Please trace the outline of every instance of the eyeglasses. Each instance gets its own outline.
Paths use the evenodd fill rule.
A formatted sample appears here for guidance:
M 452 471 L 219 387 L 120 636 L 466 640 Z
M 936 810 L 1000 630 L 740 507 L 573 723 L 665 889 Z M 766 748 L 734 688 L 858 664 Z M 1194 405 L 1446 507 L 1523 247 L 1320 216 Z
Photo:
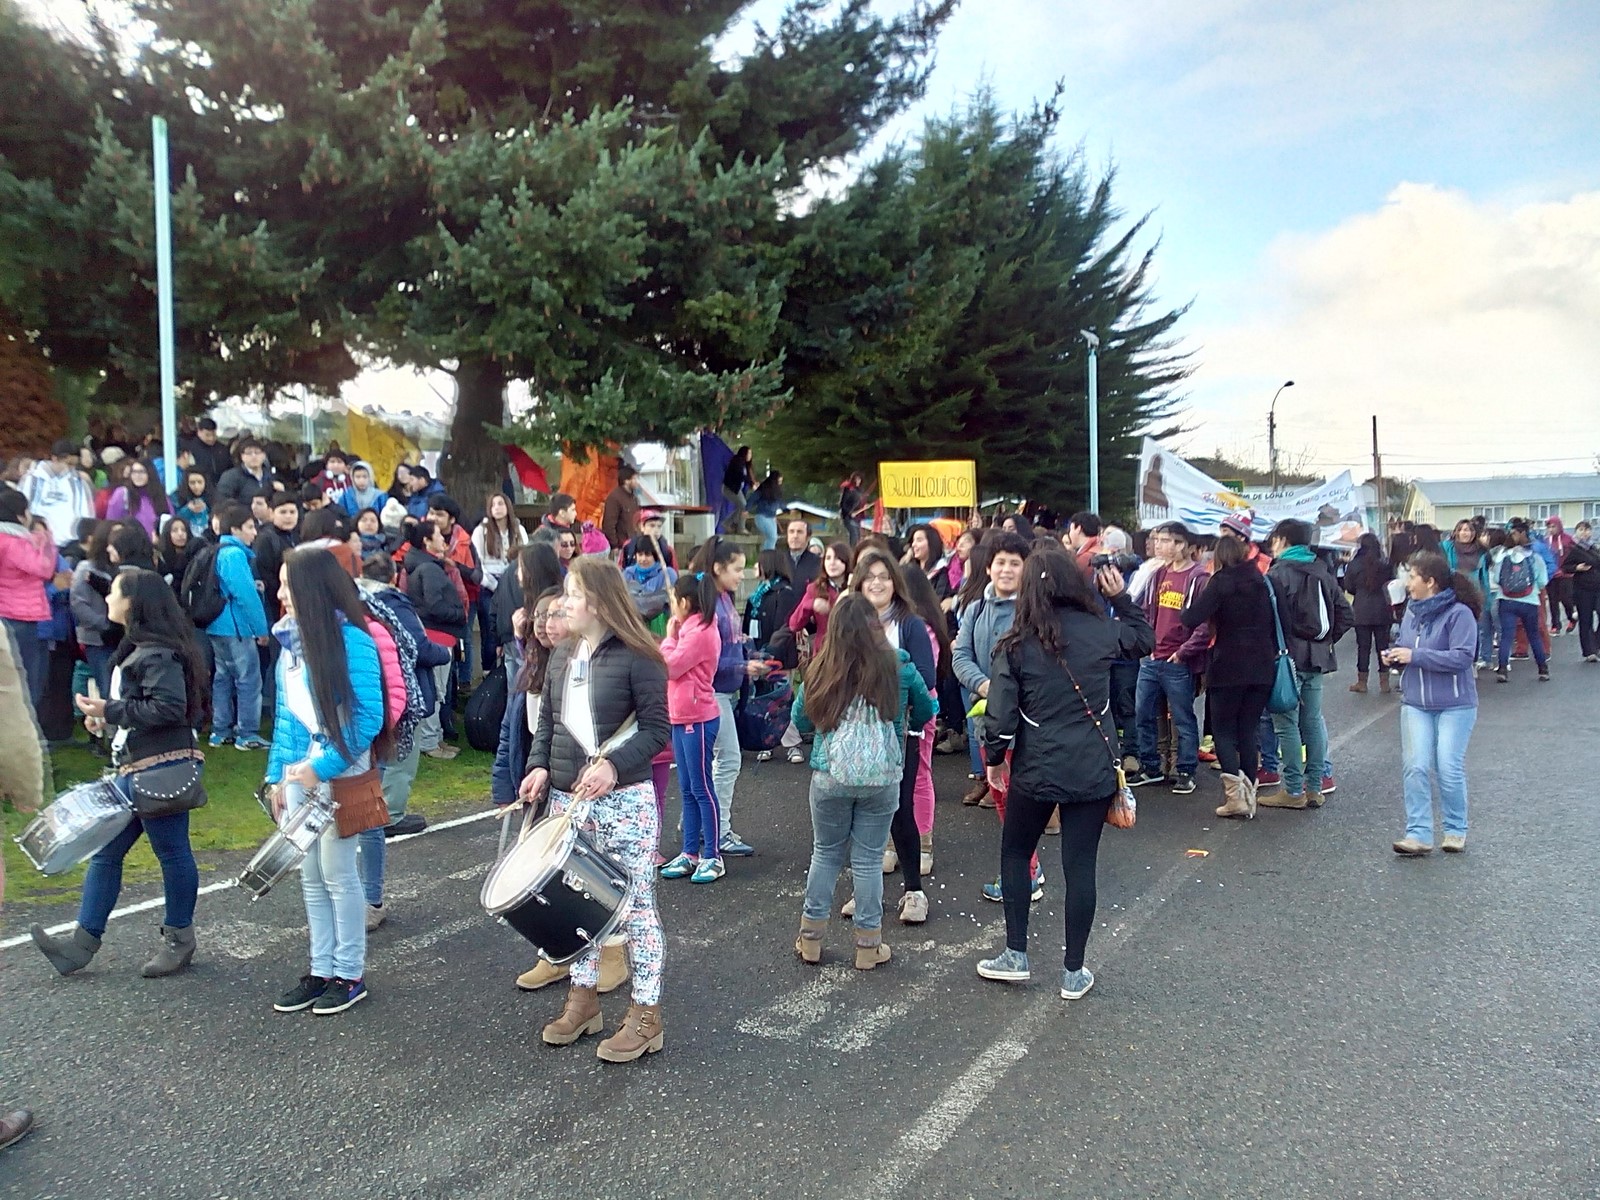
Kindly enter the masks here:
M 863 583 L 880 584 L 892 584 L 892 577 L 887 573 L 879 571 L 880 572 L 870 572 L 863 577 Z

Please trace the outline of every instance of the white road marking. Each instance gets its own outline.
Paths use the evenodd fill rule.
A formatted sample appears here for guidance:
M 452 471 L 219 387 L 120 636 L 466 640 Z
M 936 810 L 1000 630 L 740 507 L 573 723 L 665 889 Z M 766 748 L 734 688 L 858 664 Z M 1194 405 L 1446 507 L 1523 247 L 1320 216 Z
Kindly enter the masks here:
M 499 810 L 488 810 L 431 825 L 418 833 L 402 835 L 388 839 L 388 845 L 393 845 L 503 815 Z M 108 920 L 117 920 L 161 907 L 165 904 L 163 898 L 155 897 L 116 909 L 109 915 Z M 205 896 L 234 888 L 237 880 L 230 878 L 205 885 L 198 890 L 198 896 Z M 31 944 L 31 938 L 27 933 L 0 940 L 0 951 Z M 53 936 L 70 932 L 77 926 L 75 921 L 50 926 L 46 932 Z M 473 867 L 469 875 L 454 874 L 449 878 L 464 878 L 482 871 L 489 864 Z
M 1336 737 L 1329 740 L 1329 755 L 1346 745 L 1362 732 L 1380 720 L 1397 712 L 1399 706 L 1387 706 L 1379 709 Z

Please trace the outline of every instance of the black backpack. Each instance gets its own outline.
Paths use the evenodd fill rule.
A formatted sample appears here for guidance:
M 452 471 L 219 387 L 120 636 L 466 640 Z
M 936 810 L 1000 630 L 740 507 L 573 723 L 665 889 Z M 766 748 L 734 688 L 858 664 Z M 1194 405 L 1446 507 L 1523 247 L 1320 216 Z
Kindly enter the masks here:
M 222 616 L 227 607 L 217 570 L 217 562 L 220 550 L 220 545 L 208 545 L 199 551 L 185 571 L 178 594 L 180 603 L 196 626 L 202 631 Z

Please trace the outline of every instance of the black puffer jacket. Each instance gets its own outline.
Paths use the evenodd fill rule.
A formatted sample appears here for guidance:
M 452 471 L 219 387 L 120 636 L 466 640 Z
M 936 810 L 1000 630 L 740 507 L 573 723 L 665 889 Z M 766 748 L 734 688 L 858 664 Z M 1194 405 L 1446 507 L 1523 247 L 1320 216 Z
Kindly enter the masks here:
M 651 760 L 667 746 L 671 732 L 666 699 L 667 672 L 663 663 L 640 656 L 608 633 L 590 657 L 588 689 L 597 744 L 603 745 L 631 715 L 637 715 L 638 730 L 607 757 L 615 769 L 619 787 L 640 783 L 651 778 Z M 526 769 L 547 768 L 552 788 L 570 793 L 588 761 L 588 752 L 574 739 L 564 720 L 569 669 L 577 641 L 569 638 L 553 650 L 541 702 L 541 715 L 529 749 Z
M 418 615 L 426 628 L 462 638 L 468 635 L 468 618 L 460 596 L 443 565 L 430 553 L 414 548 L 405 555 L 404 566 L 407 575 L 405 592 L 412 601 Z
M 1116 659 L 1147 656 L 1154 647 L 1154 633 L 1140 608 L 1123 593 L 1113 600 L 1114 620 L 1068 608 L 1057 609 L 1067 667 L 1031 637 L 994 654 L 984 724 L 986 761 L 997 766 L 1011 750 L 1011 796 L 1043 803 L 1105 803 L 1116 790 L 1116 727 L 1109 706 L 1111 664 Z M 1067 666 L 1099 720 L 1110 750 L 1074 687 Z
M 188 719 L 188 694 L 182 663 L 177 652 L 163 645 L 134 646 L 117 664 L 120 670 L 120 696 L 106 704 L 105 719 L 108 726 L 130 730 L 118 762 L 127 763 L 156 755 L 191 749 L 196 745 Z

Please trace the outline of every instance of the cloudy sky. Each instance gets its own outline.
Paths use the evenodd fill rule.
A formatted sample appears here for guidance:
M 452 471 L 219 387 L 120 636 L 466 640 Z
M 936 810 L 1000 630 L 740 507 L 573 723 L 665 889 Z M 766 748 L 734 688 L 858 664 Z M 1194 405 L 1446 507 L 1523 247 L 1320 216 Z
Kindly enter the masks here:
M 1438 478 L 1592 468 L 1600 442 L 1600 0 L 1083 0 L 965 0 L 943 33 L 926 101 L 884 136 L 909 138 L 927 112 L 946 113 L 987 83 L 1005 108 L 1022 109 L 1064 81 L 1063 151 L 1081 145 L 1091 169 L 1117 168 L 1119 201 L 1130 214 L 1153 213 L 1162 302 L 1194 306 L 1179 328 L 1197 363 L 1187 394 L 1188 433 L 1174 448 L 1265 461 L 1266 409 L 1279 383 L 1296 380 L 1277 403 L 1281 454 L 1316 469 L 1370 471 L 1370 416 L 1378 414 L 1386 468 L 1393 474 Z M 449 386 L 386 372 L 360 381 L 350 398 L 437 410 Z M 785 0 L 755 0 L 722 51 L 748 46 L 751 23 L 775 24 Z M 77 0 L 34 0 L 61 15 L 78 8 Z M 910 0 L 877 0 L 881 11 L 894 12 Z
M 1092 169 L 1115 165 L 1124 209 L 1154 215 L 1162 301 L 1194 306 L 1180 327 L 1198 365 L 1189 387 L 1189 433 L 1178 448 L 1204 454 L 1218 448 L 1265 463 L 1266 409 L 1279 383 L 1296 380 L 1277 402 L 1281 453 L 1323 469 L 1370 471 L 1370 416 L 1377 414 L 1387 471 L 1436 478 L 1513 471 L 1589 469 L 1600 450 L 1600 9 L 1593 0 L 1144 0 L 1123 4 L 1069 0 L 966 0 L 944 32 L 923 111 L 947 112 L 986 82 L 1006 107 L 1019 110 L 1064 81 L 1063 150 L 1081 145 Z M 771 23 L 782 0 L 757 0 L 750 15 Z M 921 115 L 913 113 L 891 136 L 913 133 Z

